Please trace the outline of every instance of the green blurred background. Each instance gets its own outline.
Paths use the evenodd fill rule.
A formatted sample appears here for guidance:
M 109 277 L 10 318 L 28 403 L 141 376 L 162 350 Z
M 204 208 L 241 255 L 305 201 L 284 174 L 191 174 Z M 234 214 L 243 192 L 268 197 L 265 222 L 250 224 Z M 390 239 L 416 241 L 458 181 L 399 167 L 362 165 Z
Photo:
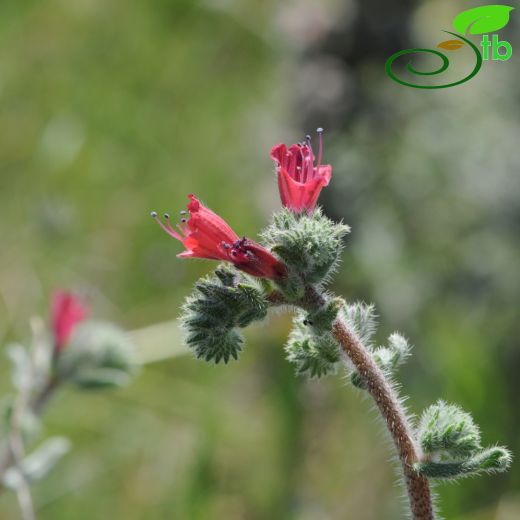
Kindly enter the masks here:
M 334 288 L 349 298 L 375 302 L 381 319 L 380 340 L 397 328 L 415 344 L 414 355 L 399 376 L 411 411 L 416 414 L 440 397 L 469 409 L 482 428 L 484 443 L 499 442 L 520 453 L 519 352 L 520 111 L 518 53 L 508 62 L 488 62 L 473 80 L 453 89 L 425 91 L 402 87 L 386 77 L 383 63 L 393 52 L 414 46 L 434 47 L 456 13 L 481 3 L 461 1 L 290 0 L 282 3 L 271 0 L 150 0 L 146 2 L 114 0 L 2 0 L 0 7 L 0 334 L 3 342 L 29 338 L 28 318 L 47 313 L 48 296 L 54 287 L 69 287 L 88 293 L 97 316 L 111 319 L 136 332 L 142 359 L 166 358 L 146 365 L 132 386 L 112 393 L 87 395 L 65 390 L 57 395 L 45 418 L 46 432 L 70 436 L 74 449 L 33 492 L 39 519 L 215 519 L 362 520 L 403 518 L 402 496 L 390 458 L 394 452 L 371 404 L 341 376 L 310 382 L 295 377 L 281 350 L 291 324 L 287 316 L 275 316 L 264 326 L 251 328 L 243 357 L 227 366 L 209 366 L 184 354 L 176 327 L 144 328 L 173 320 L 195 279 L 211 270 L 210 263 L 176 260 L 181 245 L 168 238 L 149 218 L 150 210 L 177 212 L 192 191 L 243 234 L 254 237 L 279 205 L 268 148 L 277 141 L 293 142 L 320 125 L 326 128 L 325 161 L 333 163 L 333 181 L 320 200 L 331 217 L 343 219 L 354 228 Z M 457 520 L 520 519 L 520 468 L 514 463 L 510 473 L 438 486 L 444 517 Z M 499 33 L 520 50 L 519 19 L 514 11 L 509 26 Z M 15 498 L 9 494 L 0 498 L 0 519 L 18 518 Z M 1 361 L 1 391 L 9 390 L 8 362 Z

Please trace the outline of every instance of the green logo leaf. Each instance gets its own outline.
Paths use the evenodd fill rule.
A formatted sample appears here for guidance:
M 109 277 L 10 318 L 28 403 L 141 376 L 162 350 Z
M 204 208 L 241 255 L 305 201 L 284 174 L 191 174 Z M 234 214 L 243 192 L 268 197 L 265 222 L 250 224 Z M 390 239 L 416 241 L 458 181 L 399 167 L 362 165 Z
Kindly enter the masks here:
M 453 21 L 453 25 L 458 32 L 462 34 L 483 34 L 496 31 L 506 26 L 509 20 L 509 12 L 515 8 L 504 5 L 487 5 L 463 11 L 456 16 Z

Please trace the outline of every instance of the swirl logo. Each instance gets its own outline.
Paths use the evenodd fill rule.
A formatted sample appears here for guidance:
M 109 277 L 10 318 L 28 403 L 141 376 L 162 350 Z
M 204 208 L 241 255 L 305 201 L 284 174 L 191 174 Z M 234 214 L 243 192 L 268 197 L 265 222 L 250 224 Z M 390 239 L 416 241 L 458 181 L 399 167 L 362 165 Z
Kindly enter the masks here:
M 442 50 L 423 48 L 406 49 L 395 53 L 386 60 L 385 68 L 387 75 L 396 82 L 405 86 L 421 89 L 438 89 L 452 87 L 466 82 L 473 78 L 479 71 L 483 62 L 490 59 L 490 47 L 493 61 L 507 61 L 512 55 L 512 45 L 506 41 L 499 41 L 497 34 L 493 34 L 490 41 L 489 34 L 508 25 L 510 12 L 515 8 L 504 5 L 488 5 L 467 10 L 460 13 L 453 19 L 453 26 L 457 32 L 443 31 L 455 38 L 443 41 L 438 44 L 437 48 Z M 399 78 L 394 70 L 394 63 L 403 56 L 413 54 L 422 54 L 433 55 L 441 60 L 440 65 L 435 70 L 427 71 L 420 71 L 413 66 L 411 60 L 406 63 L 405 69 L 411 75 L 426 77 L 439 76 L 450 67 L 449 57 L 442 51 L 452 52 L 465 47 L 470 48 L 474 57 L 474 68 L 462 79 L 439 84 L 417 84 L 411 81 Z M 483 35 L 480 44 L 482 51 L 473 42 L 468 39 L 468 35 Z

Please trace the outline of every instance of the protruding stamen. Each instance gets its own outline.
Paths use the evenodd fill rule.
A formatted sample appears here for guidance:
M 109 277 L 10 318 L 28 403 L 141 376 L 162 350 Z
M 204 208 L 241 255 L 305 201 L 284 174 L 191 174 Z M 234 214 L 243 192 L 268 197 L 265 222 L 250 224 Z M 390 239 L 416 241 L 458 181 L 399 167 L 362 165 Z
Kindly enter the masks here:
M 308 153 L 304 159 L 302 174 L 302 182 L 305 183 L 312 177 L 312 172 L 314 165 L 313 166 L 314 157 L 311 140 L 311 136 L 306 134 L 306 144 L 308 151 Z
M 300 175 L 298 181 L 302 183 L 306 183 L 310 177 L 312 179 L 313 159 L 313 153 L 310 135 L 306 135 L 306 141 L 301 151 L 302 169 L 301 167 Z
M 319 173 L 319 169 L 321 165 L 322 156 L 323 144 L 323 128 L 320 127 L 316 130 L 319 136 L 319 150 L 318 155 L 317 170 Z
M 181 210 L 180 213 L 182 215 L 186 215 L 187 213 L 187 211 L 185 210 Z
M 164 216 L 165 222 L 165 227 L 172 233 L 177 234 L 173 227 L 172 226 L 170 221 L 170 217 L 169 213 L 164 213 L 163 218 Z
M 152 217 L 167 234 L 181 241 L 184 239 L 172 228 L 172 227 L 168 219 L 169 217 L 170 216 L 166 217 L 167 214 L 165 214 L 166 221 L 166 225 L 162 222 L 160 218 L 158 218 L 158 215 L 156 211 L 152 211 L 151 214 Z
M 189 230 L 186 224 L 184 222 L 180 224 L 177 224 L 177 227 L 181 232 L 183 234 L 186 236 L 188 235 L 189 231 Z
M 182 223 L 186 223 L 187 221 L 187 219 L 186 218 L 182 218 L 181 221 Z
M 307 146 L 307 145 L 300 147 L 299 151 L 300 155 L 301 163 L 301 168 L 298 168 L 298 172 L 299 174 L 297 179 L 295 179 L 299 182 L 305 182 L 305 167 L 306 169 L 305 155 L 304 151 Z

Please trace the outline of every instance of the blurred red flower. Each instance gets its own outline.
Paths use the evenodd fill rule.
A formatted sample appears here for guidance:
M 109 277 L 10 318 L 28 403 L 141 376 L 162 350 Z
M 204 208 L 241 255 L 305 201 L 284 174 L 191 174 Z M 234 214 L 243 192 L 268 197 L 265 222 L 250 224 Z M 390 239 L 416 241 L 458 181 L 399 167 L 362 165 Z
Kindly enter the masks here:
M 87 307 L 75 296 L 71 292 L 58 290 L 53 295 L 51 309 L 51 320 L 52 330 L 54 335 L 55 351 L 60 352 L 68 342 L 73 331 L 77 324 L 85 319 L 88 313 Z

